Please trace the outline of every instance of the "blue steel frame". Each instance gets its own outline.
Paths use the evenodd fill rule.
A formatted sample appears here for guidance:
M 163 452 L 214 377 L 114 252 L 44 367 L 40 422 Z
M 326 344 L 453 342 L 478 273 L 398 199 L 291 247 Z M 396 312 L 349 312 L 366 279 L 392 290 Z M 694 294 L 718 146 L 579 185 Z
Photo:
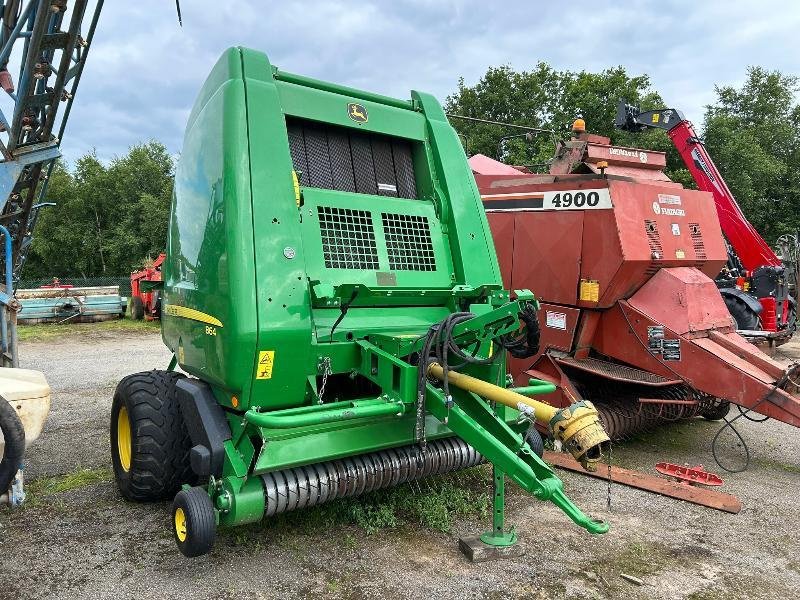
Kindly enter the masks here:
M 17 88 L 5 90 L 14 102 L 13 115 L 6 115 L 0 108 L 0 133 L 8 134 L 5 142 L 0 136 L 0 232 L 4 237 L 5 251 L 1 259 L 5 276 L 5 288 L 0 294 L 0 347 L 2 351 L 1 366 L 17 366 L 16 337 L 16 310 L 18 305 L 14 299 L 14 287 L 17 282 L 33 237 L 33 231 L 40 208 L 53 204 L 44 201 L 49 178 L 60 155 L 60 144 L 103 4 L 103 0 L 0 0 L 0 72 L 9 77 L 8 62 L 15 47 L 22 46 Z M 85 36 L 80 31 L 90 15 L 89 26 Z M 63 102 L 64 110 L 58 123 L 59 109 Z M 58 124 L 58 135 L 52 134 Z

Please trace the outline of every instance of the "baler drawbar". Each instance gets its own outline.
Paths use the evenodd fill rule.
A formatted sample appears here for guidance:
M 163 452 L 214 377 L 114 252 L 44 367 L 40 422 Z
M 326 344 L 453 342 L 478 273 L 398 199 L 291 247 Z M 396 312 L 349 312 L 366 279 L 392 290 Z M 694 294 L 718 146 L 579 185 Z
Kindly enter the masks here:
M 506 476 L 539 499 L 551 501 L 588 532 L 604 533 L 609 525 L 586 517 L 566 496 L 561 481 L 541 458 L 541 439 L 533 424 L 547 430 L 588 469 L 594 469 L 608 439 L 590 401 L 556 409 L 529 397 L 554 391 L 554 385 L 534 379 L 523 388 L 507 389 L 505 355 L 532 356 L 537 352 L 536 299 L 528 290 L 505 291 L 480 197 L 456 135 L 436 100 L 418 91 L 407 102 L 286 73 L 272 67 L 264 53 L 231 48 L 214 67 L 190 115 L 177 171 L 162 285 L 162 337 L 175 356 L 170 369 L 130 375 L 116 387 L 111 420 L 112 459 L 119 489 L 128 500 L 154 500 L 173 496 L 174 537 L 182 553 L 193 557 L 211 550 L 217 525 L 234 525 L 491 461 L 494 466 L 494 528 L 480 539 L 492 546 L 508 546 L 517 537 L 504 526 L 503 487 Z

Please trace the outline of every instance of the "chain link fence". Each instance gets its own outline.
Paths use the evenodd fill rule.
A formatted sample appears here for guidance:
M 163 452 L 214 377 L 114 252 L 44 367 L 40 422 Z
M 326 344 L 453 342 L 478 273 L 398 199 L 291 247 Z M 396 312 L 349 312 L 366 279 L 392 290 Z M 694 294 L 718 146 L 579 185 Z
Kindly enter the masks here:
M 130 296 L 131 290 L 130 279 L 130 275 L 125 276 L 111 277 L 94 277 L 90 278 L 72 277 L 59 278 L 60 284 L 70 285 L 77 287 L 102 286 L 119 286 L 120 296 Z M 38 279 L 21 279 L 17 285 L 17 289 L 33 289 L 38 288 L 44 285 L 49 285 L 53 283 L 53 278 L 42 278 Z

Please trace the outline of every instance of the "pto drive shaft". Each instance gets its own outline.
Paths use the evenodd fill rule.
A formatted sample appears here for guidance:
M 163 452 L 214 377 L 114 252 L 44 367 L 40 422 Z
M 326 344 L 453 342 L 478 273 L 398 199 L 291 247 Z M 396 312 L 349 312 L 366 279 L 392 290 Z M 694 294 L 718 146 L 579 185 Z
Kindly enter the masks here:
M 596 408 L 589 401 L 580 401 L 566 408 L 558 409 L 545 403 L 537 401 L 512 391 L 458 372 L 448 371 L 448 379 L 449 383 L 491 401 L 497 402 L 531 416 L 537 422 L 547 427 L 553 437 L 559 440 L 587 471 L 595 471 L 600 460 L 610 440 L 601 423 Z M 428 373 L 439 379 L 444 381 L 444 372 L 440 365 L 432 363 Z

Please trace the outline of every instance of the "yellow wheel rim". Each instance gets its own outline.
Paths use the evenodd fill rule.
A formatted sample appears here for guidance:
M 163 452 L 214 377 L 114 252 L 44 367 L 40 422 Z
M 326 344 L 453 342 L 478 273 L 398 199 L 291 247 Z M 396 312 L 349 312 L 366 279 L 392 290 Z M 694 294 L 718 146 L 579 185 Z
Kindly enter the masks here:
M 183 509 L 179 507 L 175 511 L 174 517 L 174 521 L 175 529 L 177 537 L 180 542 L 184 542 L 187 537 L 187 533 L 186 520 L 185 515 Z
M 122 469 L 126 472 L 130 471 L 132 453 L 131 432 L 131 428 L 127 410 L 123 405 L 118 412 L 117 425 L 117 443 L 119 459 Z

